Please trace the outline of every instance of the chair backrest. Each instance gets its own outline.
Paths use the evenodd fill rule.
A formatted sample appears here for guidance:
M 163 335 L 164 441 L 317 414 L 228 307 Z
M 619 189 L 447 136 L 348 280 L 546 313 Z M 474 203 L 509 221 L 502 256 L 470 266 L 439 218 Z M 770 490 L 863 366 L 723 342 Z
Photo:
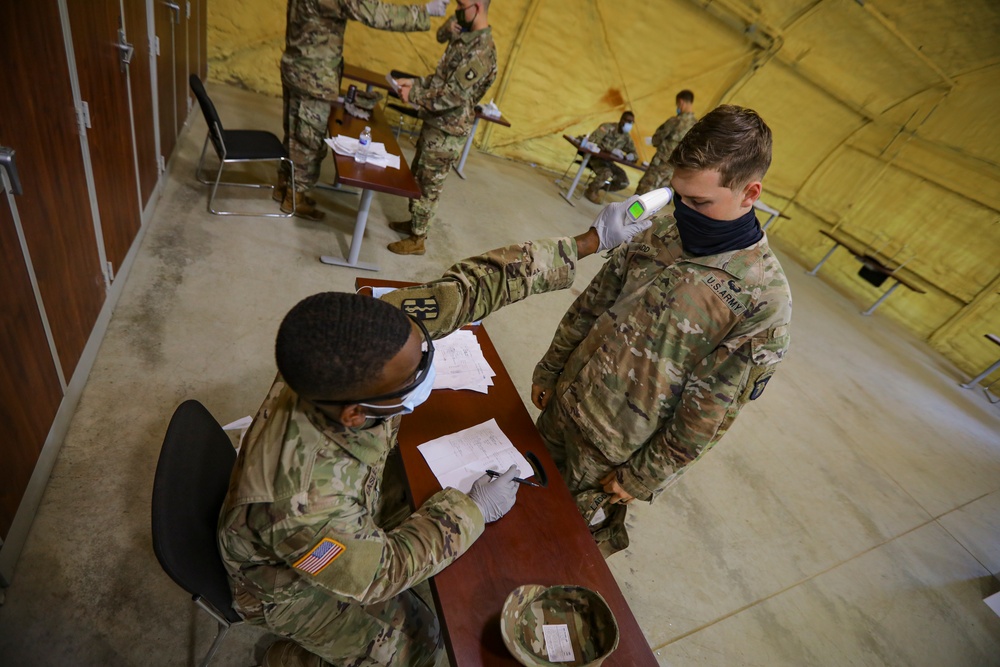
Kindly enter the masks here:
M 220 159 L 224 157 L 226 153 L 223 136 L 223 126 L 213 102 L 209 98 L 201 80 L 196 74 L 190 74 L 189 83 L 203 113 L 213 145 Z
M 204 406 L 195 400 L 187 400 L 176 409 L 166 432 L 155 474 L 152 498 L 152 534 L 154 551 L 163 569 L 180 587 L 210 603 L 220 614 L 231 622 L 240 622 L 240 617 L 232 607 L 232 597 L 228 577 L 218 550 L 216 535 L 219 514 L 226 494 L 236 454 L 228 436 Z

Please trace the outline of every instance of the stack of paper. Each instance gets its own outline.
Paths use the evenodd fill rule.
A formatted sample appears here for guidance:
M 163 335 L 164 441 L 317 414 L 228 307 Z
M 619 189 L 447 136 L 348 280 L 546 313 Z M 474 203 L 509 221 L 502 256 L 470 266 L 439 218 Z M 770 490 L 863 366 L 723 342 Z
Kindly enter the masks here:
M 443 488 L 449 486 L 466 493 L 470 491 L 474 482 L 488 470 L 504 473 L 511 465 L 516 465 L 522 479 L 534 475 L 529 463 L 500 429 L 495 420 L 489 421 L 453 434 L 441 437 L 418 446 L 429 467 Z
M 400 156 L 386 152 L 384 143 L 378 142 L 373 142 L 368 146 L 367 163 L 380 167 L 390 167 L 396 169 L 400 169 Z M 343 135 L 338 135 L 334 137 L 325 139 L 326 143 L 338 154 L 346 156 L 354 156 L 360 146 L 359 139 Z
M 493 385 L 492 378 L 496 375 L 484 357 L 479 343 L 472 331 L 460 329 L 449 335 L 434 342 L 435 351 L 434 362 L 436 375 L 433 389 L 467 389 L 488 394 L 488 388 Z

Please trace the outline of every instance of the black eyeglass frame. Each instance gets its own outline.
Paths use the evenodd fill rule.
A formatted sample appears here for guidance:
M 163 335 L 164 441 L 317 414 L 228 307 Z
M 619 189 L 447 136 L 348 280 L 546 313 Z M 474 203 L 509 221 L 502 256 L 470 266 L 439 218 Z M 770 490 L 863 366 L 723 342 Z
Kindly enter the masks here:
M 378 402 L 402 397 L 408 394 L 418 387 L 426 378 L 433 364 L 434 352 L 434 345 L 427 329 L 420 319 L 407 315 L 419 328 L 427 345 L 427 350 L 423 351 L 421 360 L 417 368 L 417 376 L 413 382 L 401 389 L 377 396 L 358 400 L 353 399 L 343 400 L 313 400 L 312 403 L 320 405 L 347 405 Z

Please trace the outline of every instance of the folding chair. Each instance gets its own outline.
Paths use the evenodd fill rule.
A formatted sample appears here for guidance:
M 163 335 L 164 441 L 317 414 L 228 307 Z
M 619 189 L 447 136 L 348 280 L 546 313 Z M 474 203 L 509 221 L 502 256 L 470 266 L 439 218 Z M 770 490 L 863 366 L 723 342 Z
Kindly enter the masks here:
M 208 131 L 200 158 L 196 170 L 196 177 L 199 182 L 212 186 L 208 204 L 208 211 L 217 215 L 259 216 L 261 217 L 292 217 L 295 213 L 295 203 L 293 197 L 293 211 L 289 213 L 259 213 L 216 210 L 213 206 L 217 191 L 219 185 L 274 189 L 275 185 L 247 183 L 222 182 L 221 178 L 225 165 L 233 163 L 272 161 L 288 163 L 290 178 L 290 186 L 294 191 L 295 183 L 295 174 L 294 165 L 277 136 L 270 132 L 259 130 L 225 130 L 213 103 L 207 94 L 201 81 L 197 75 L 192 74 L 189 79 L 190 85 L 198 101 L 208 127 Z M 202 169 L 208 145 L 210 140 L 220 162 L 214 182 L 204 178 L 202 174 Z
M 228 576 L 219 553 L 216 540 L 218 518 L 227 490 L 236 452 L 225 432 L 202 404 L 190 399 L 177 408 L 167 429 L 155 473 L 152 500 L 152 535 L 154 552 L 164 571 L 182 588 L 192 595 L 193 601 L 216 620 L 218 627 L 216 638 L 200 665 L 206 667 L 214 656 L 231 626 L 243 621 L 233 608 Z

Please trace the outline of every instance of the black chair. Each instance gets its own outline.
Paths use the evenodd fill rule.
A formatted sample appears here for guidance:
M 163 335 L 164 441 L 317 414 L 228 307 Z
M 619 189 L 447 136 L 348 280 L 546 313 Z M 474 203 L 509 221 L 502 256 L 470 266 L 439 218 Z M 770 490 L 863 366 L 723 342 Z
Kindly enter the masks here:
M 154 552 L 164 571 L 182 588 L 193 596 L 193 601 L 215 619 L 219 626 L 215 640 L 201 664 L 205 667 L 215 654 L 231 626 L 243 621 L 233 608 L 228 576 L 218 550 L 216 538 L 219 513 L 226 495 L 236 453 L 226 433 L 202 404 L 190 399 L 176 409 L 166 432 L 155 474 L 152 498 L 152 533 Z
M 222 182 L 221 178 L 225 165 L 231 163 L 270 161 L 284 162 L 288 164 L 290 176 L 290 186 L 294 191 L 295 183 L 295 173 L 294 166 L 278 137 L 270 132 L 259 130 L 225 130 L 213 103 L 207 94 L 201 81 L 197 75 L 192 74 L 189 78 L 189 83 L 203 113 L 208 129 L 206 138 L 196 171 L 196 177 L 199 182 L 212 186 L 208 204 L 208 211 L 217 215 L 232 215 L 274 217 L 290 217 L 295 214 L 293 197 L 293 211 L 289 213 L 259 213 L 216 210 L 213 206 L 217 190 L 219 185 L 274 189 L 275 185 L 247 183 Z M 220 161 L 214 182 L 203 177 L 202 169 L 208 145 L 210 140 Z

